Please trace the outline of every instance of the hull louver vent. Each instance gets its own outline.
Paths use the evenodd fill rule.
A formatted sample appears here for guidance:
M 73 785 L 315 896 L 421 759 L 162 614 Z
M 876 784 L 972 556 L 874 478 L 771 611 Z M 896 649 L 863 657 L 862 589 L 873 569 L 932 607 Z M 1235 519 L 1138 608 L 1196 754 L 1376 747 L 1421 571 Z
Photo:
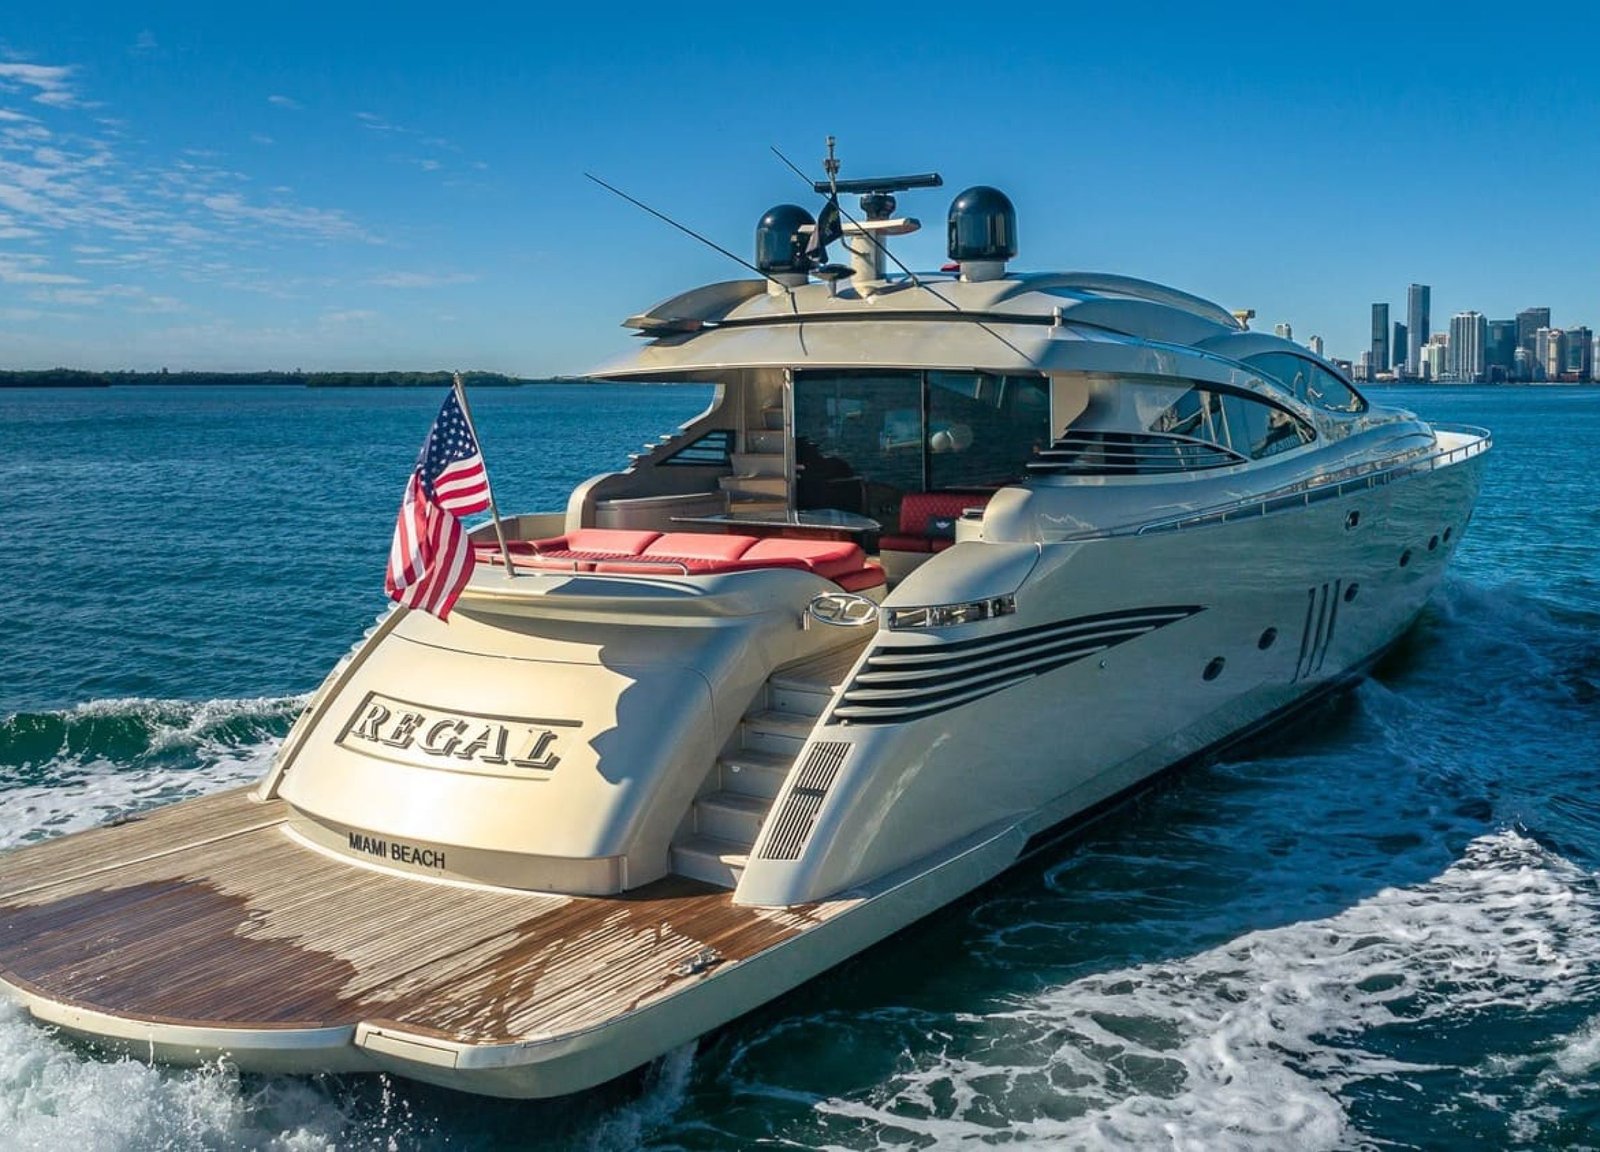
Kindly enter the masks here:
M 1300 653 L 1292 683 L 1300 681 L 1321 672 L 1335 631 L 1343 581 L 1336 580 L 1309 589 Z
M 851 745 L 845 742 L 821 742 L 812 746 L 776 819 L 771 836 L 760 852 L 760 858 L 770 860 L 797 860 L 814 825 L 815 819 L 847 756 Z
M 832 722 L 874 724 L 905 722 L 932 715 L 1000 691 L 1137 638 L 1202 611 L 1200 606 L 1162 606 L 1099 614 L 975 638 L 935 644 L 882 645 L 871 652 L 865 665 L 850 683 L 830 717 Z

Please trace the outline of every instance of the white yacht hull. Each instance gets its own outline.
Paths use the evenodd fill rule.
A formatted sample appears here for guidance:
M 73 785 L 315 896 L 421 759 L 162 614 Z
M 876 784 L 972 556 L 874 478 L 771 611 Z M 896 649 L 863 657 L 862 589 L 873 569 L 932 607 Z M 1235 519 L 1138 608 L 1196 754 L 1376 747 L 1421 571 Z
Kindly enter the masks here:
M 472 1092 L 511 1097 L 557 1096 L 605 1082 L 766 1002 L 984 883 L 1109 801 L 1158 774 L 1257 730 L 1361 674 L 1412 625 L 1460 539 L 1479 484 L 1478 458 L 1301 508 L 1159 533 L 1041 546 L 1017 592 L 1016 628 L 1161 608 L 1181 608 L 1162 624 L 976 699 L 902 723 L 861 722 L 845 716 L 856 676 L 848 676 L 805 746 L 849 744 L 849 754 L 815 809 L 803 843 L 779 859 L 766 852 L 805 772 L 806 750 L 777 799 L 735 891 L 718 896 L 718 916 L 741 915 L 774 934 L 748 951 L 695 966 L 696 928 L 629 929 L 627 965 L 661 967 L 662 979 L 566 1026 L 495 1038 L 387 1017 L 383 1006 L 311 1023 L 184 1020 L 163 1010 L 160 990 L 125 999 L 66 991 L 24 947 L 0 956 L 0 982 L 42 1021 L 165 1063 L 195 1063 L 221 1058 L 260 1072 L 385 1071 Z M 112 846 L 119 829 L 104 829 L 106 859 L 78 854 L 78 877 L 51 861 L 63 841 L 9 855 L 0 866 L 0 926 L 85 899 L 114 899 L 145 884 L 183 880 L 239 897 L 234 937 L 260 932 L 351 965 L 347 984 L 405 982 L 340 938 L 337 900 L 290 931 L 286 893 L 311 886 L 306 869 L 345 868 L 352 900 L 371 907 L 396 902 L 395 931 L 403 931 L 408 913 L 384 886 L 418 886 L 419 879 L 330 854 L 307 837 L 289 805 L 241 796 L 223 798 L 236 810 L 222 831 L 180 806 L 157 815 L 178 830 L 160 849 Z M 265 837 L 260 876 L 217 879 L 236 864 L 216 858 L 219 847 L 249 836 Z M 1016 548 L 971 542 L 929 562 L 922 583 L 940 580 L 936 563 L 981 584 L 985 564 L 964 552 Z M 514 951 L 504 952 L 513 995 L 538 1000 L 538 973 L 517 984 Z M 603 921 L 614 897 L 574 897 Z M 861 672 L 896 633 L 880 633 L 854 669 Z M 473 892 L 483 886 L 422 879 L 425 888 Z M 594 933 L 595 948 L 616 935 L 614 917 Z M 874 879 L 840 886 L 844 867 Z

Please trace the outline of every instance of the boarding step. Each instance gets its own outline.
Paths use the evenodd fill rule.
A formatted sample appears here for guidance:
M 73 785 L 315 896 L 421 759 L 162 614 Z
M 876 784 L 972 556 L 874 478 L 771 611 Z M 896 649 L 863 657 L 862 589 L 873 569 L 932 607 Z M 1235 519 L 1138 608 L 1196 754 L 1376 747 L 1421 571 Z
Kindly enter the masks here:
M 775 455 L 781 458 L 785 450 L 784 434 L 782 429 L 763 429 L 746 429 L 745 434 L 745 452 L 754 455 Z
M 815 725 L 815 717 L 770 710 L 747 715 L 742 719 L 742 748 L 785 755 L 792 759 L 799 752 Z
M 742 748 L 725 754 L 720 761 L 720 779 L 722 794 L 735 793 L 769 801 L 778 795 L 792 767 L 794 758 L 791 754 L 765 751 L 753 748 Z
M 775 674 L 768 682 L 768 703 L 771 710 L 814 720 L 822 715 L 833 696 L 833 687 L 804 680 L 787 680 Z
M 730 512 L 781 512 L 787 510 L 788 505 L 786 495 L 775 496 L 765 493 L 750 493 L 733 490 L 726 490 Z
M 748 860 L 749 845 L 697 835 L 672 846 L 672 870 L 677 874 L 728 888 L 735 888 Z
M 731 454 L 732 465 L 736 474 L 746 476 L 776 476 L 781 477 L 785 475 L 785 459 L 782 452 L 738 452 Z
M 695 831 L 699 835 L 748 846 L 753 844 L 770 808 L 771 800 L 733 792 L 721 791 L 701 796 L 694 802 Z
M 734 475 L 720 478 L 719 483 L 724 491 L 734 491 L 744 494 L 758 494 L 771 498 L 785 498 L 788 490 L 786 476 L 780 475 Z

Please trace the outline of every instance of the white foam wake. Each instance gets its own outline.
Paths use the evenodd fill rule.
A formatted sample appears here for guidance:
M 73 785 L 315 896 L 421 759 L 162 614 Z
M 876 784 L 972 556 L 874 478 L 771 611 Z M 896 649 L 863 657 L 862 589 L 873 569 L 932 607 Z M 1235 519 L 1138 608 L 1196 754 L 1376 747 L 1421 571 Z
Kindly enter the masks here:
M 1497 1015 L 1516 1020 L 1589 991 L 1600 974 L 1600 904 L 1593 878 L 1523 835 L 1508 831 L 1480 838 L 1444 874 L 1416 887 L 1385 890 L 1332 917 L 1254 933 L 1191 957 L 1088 977 L 1029 998 L 1011 1010 L 964 1018 L 942 1045 L 861 1098 L 833 1097 L 816 1105 L 822 1113 L 865 1125 L 882 1148 L 929 1140 L 940 1146 L 1004 1137 L 1050 1147 L 1221 1149 L 1339 1148 L 1363 1142 L 1346 1100 L 1351 1087 L 1425 1074 L 1429 1066 L 1385 1053 L 1392 1029 Z M 1600 1061 L 1600 1033 L 1593 1029 L 1571 1038 L 1545 1062 L 1558 1079 Z M 1532 1099 L 1517 1116 L 1525 1134 L 1550 1119 Z
M 5 784 L 0 811 L 0 849 L 98 825 L 111 818 L 254 781 L 266 773 L 282 739 L 259 733 L 268 725 L 292 718 L 306 702 L 303 696 L 194 702 L 135 699 L 96 700 L 62 713 L 63 742 L 47 762 L 24 774 L 14 767 L 10 773 L 23 779 Z M 98 720 L 140 727 L 132 760 L 115 760 L 96 750 L 92 740 L 84 753 L 70 747 L 72 736 Z M 241 743 L 240 724 L 248 730 Z

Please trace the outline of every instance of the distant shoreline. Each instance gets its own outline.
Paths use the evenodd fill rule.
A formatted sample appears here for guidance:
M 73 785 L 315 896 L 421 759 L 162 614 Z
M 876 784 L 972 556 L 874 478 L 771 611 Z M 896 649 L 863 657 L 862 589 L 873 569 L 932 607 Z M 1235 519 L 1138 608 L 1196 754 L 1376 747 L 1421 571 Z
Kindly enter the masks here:
M 102 388 L 120 386 L 279 386 L 323 388 L 449 387 L 453 374 L 443 371 L 300 372 L 143 372 L 132 371 L 100 372 L 57 368 L 45 370 L 0 370 L 0 388 Z M 573 382 L 573 377 L 525 378 L 475 371 L 462 373 L 464 383 L 474 388 L 501 387 Z

